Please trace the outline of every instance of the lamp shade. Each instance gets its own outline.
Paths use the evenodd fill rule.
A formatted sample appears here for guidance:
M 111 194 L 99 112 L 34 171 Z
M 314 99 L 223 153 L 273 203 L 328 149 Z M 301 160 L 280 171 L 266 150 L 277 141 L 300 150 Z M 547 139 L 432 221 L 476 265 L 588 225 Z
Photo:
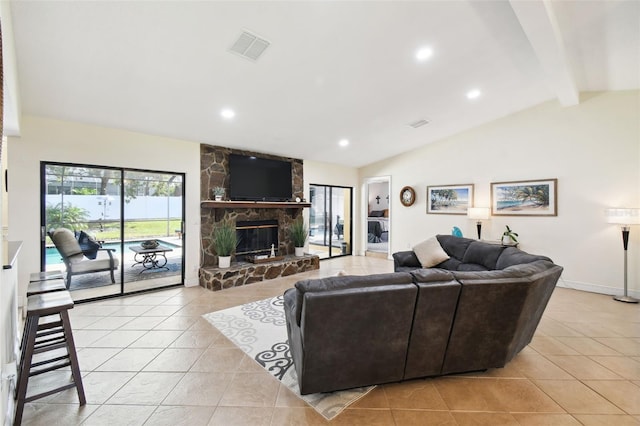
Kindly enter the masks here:
M 640 224 L 640 208 L 610 208 L 605 210 L 606 217 L 608 223 L 625 225 L 631 225 Z
M 470 207 L 472 208 L 468 208 L 467 213 L 468 217 L 471 219 L 481 220 L 485 220 L 489 219 L 490 211 L 490 209 L 486 207 Z

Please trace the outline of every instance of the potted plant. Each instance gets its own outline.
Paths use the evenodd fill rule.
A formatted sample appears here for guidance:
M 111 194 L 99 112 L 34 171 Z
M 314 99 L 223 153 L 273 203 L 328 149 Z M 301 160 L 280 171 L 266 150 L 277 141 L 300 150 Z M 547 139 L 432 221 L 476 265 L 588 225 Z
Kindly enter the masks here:
M 502 244 L 505 245 L 516 245 L 519 243 L 516 237 L 520 236 L 518 234 L 512 231 L 508 225 L 506 225 L 506 229 L 503 234 L 502 237 Z
M 215 201 L 221 201 L 225 193 L 225 188 L 223 187 L 217 186 L 212 189 L 213 196 L 214 194 Z
M 227 223 L 222 223 L 214 230 L 214 239 L 213 239 L 215 250 L 218 256 L 218 263 L 220 268 L 228 268 L 230 265 L 231 255 L 237 246 L 238 242 L 237 239 L 235 227 Z
M 291 224 L 290 230 L 291 240 L 293 241 L 295 248 L 295 255 L 299 257 L 304 255 L 304 246 L 306 242 L 308 235 L 308 230 L 304 221 L 302 217 L 300 217 Z

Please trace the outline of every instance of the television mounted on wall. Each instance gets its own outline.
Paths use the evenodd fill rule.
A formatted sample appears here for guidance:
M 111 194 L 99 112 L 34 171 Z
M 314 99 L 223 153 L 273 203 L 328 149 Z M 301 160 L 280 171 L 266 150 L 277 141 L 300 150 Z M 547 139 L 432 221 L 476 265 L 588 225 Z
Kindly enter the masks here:
M 289 201 L 292 197 L 292 167 L 291 162 L 237 154 L 229 154 L 230 199 L 236 201 Z

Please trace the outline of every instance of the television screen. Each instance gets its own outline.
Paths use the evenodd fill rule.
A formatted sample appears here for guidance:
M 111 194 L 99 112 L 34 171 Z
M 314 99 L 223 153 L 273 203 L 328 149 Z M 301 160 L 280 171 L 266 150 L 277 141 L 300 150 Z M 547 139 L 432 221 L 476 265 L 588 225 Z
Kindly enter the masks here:
M 230 200 L 269 201 L 289 201 L 292 196 L 292 180 L 291 163 L 287 161 L 275 160 L 235 154 L 230 154 L 229 159 L 230 189 Z

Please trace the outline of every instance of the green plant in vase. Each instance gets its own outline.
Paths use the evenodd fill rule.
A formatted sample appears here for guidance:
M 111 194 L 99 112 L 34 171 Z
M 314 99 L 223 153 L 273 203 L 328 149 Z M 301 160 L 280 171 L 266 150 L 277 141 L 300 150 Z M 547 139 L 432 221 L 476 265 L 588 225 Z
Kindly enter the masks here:
M 518 241 L 516 237 L 520 236 L 519 235 L 513 231 L 512 231 L 508 225 L 506 225 L 506 229 L 503 233 L 502 238 L 502 244 L 507 245 L 517 245 Z
M 212 189 L 212 191 L 215 200 L 218 201 L 222 200 L 222 196 L 223 198 L 225 194 L 225 188 L 223 187 L 217 186 Z
M 214 247 L 219 259 L 219 268 L 230 267 L 230 261 L 231 255 L 236 248 L 238 243 L 235 227 L 228 223 L 222 223 L 215 228 L 213 239 Z
M 291 239 L 294 244 L 295 248 L 295 256 L 304 256 L 304 246 L 308 237 L 308 230 L 304 221 L 302 217 L 300 216 L 291 224 L 290 229 L 290 235 Z

